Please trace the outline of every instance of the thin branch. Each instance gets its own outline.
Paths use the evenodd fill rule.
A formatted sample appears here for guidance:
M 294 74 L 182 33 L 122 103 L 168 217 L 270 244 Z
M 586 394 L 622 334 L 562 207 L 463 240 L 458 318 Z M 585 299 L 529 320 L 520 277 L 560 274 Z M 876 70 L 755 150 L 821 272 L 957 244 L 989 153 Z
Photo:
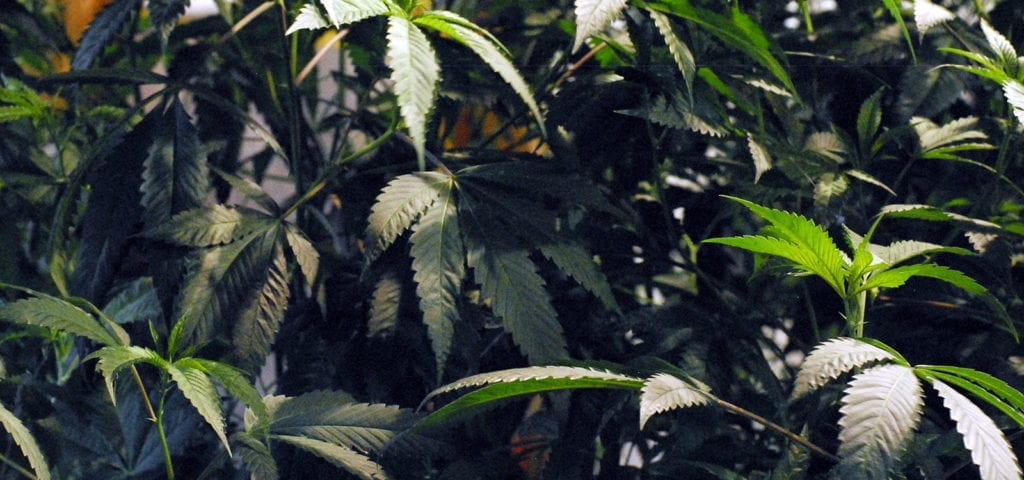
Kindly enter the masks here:
M 782 434 L 791 440 L 801 445 L 815 453 L 834 462 L 839 462 L 840 458 L 830 453 L 814 444 L 802 436 L 789 430 L 782 426 L 754 413 L 735 405 L 720 399 L 715 398 L 714 401 L 720 407 L 735 414 L 745 417 L 763 425 L 768 428 Z

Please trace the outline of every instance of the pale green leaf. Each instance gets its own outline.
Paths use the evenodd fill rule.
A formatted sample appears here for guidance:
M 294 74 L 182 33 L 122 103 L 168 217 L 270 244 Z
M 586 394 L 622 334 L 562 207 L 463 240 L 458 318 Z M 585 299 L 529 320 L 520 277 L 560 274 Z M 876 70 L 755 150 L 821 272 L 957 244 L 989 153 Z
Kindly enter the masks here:
M 826 172 L 816 179 L 813 197 L 816 205 L 823 206 L 827 206 L 833 198 L 843 194 L 849 186 L 845 176 L 836 174 L 831 172 Z
M 872 254 L 876 255 L 880 260 L 890 265 L 896 265 L 910 259 L 923 255 L 927 255 L 935 253 L 948 253 L 960 255 L 973 255 L 973 252 L 959 247 L 950 247 L 919 241 L 908 240 L 904 241 L 898 241 L 884 247 L 875 245 L 871 245 L 868 247 Z
M 450 180 L 447 176 L 436 172 L 418 172 L 397 177 L 390 181 L 378 196 L 369 216 L 366 237 L 366 258 L 368 263 L 373 261 L 430 206 L 436 201 L 442 190 L 446 188 Z
M 666 373 L 659 373 L 645 380 L 640 400 L 640 429 L 643 429 L 648 420 L 657 414 L 676 409 L 708 404 L 710 396 L 710 388 L 694 379 L 684 380 Z
M 446 34 L 456 41 L 471 49 L 477 55 L 514 90 L 520 98 L 529 108 L 542 132 L 545 130 L 543 117 L 531 91 L 529 86 L 509 58 L 506 50 L 494 37 L 487 34 L 480 29 L 471 27 L 472 23 L 452 12 L 437 10 L 417 17 L 413 20 L 416 24 L 429 27 Z
M 290 293 L 288 282 L 287 264 L 282 245 L 268 235 L 261 242 L 265 244 L 261 249 L 272 251 L 270 260 L 262 271 L 255 271 L 256 283 L 251 286 L 255 291 L 253 295 L 242 300 L 250 303 L 235 304 L 236 308 L 243 307 L 233 327 L 232 341 L 235 357 L 247 368 L 257 368 L 263 365 L 282 322 Z
M 601 32 L 616 18 L 620 15 L 627 5 L 627 0 L 575 0 L 576 32 L 573 48 L 573 52 L 577 51 L 588 38 Z
M 815 274 L 823 278 L 837 293 L 842 294 L 844 280 L 840 277 L 835 277 L 833 272 L 826 266 L 810 251 L 786 240 L 768 236 L 744 236 L 742 237 L 734 237 L 706 239 L 703 243 L 711 243 L 725 245 L 744 249 L 756 253 L 777 256 L 788 260 L 793 263 L 793 267 L 806 272 Z
M 560 323 L 544 288 L 544 280 L 536 271 L 536 267 L 525 250 L 508 250 L 492 245 L 486 248 L 470 236 L 467 260 L 470 267 L 474 268 L 474 278 L 480 286 L 483 297 L 491 300 L 491 308 L 532 365 L 551 363 L 567 356 L 565 341 Z
M 303 6 L 295 20 L 285 33 L 286 35 L 290 35 L 298 31 L 309 29 L 314 30 L 325 28 L 329 25 L 327 21 L 321 14 L 319 10 L 314 4 L 310 3 Z
M 1020 123 L 1024 124 L 1024 85 L 1014 79 L 1010 79 L 1003 84 L 1004 95 L 1005 95 L 1007 101 L 1013 109 L 1013 113 Z
M 748 148 L 752 158 L 755 170 L 754 183 L 757 183 L 762 175 L 764 173 L 772 168 L 772 158 L 766 148 L 755 140 L 752 135 L 748 133 Z
M 837 378 L 844 373 L 872 362 L 895 360 L 894 356 L 885 350 L 853 338 L 838 338 L 821 343 L 815 347 L 807 357 L 801 366 L 796 378 L 791 398 L 798 398 L 820 387 Z
M 367 329 L 367 338 L 379 338 L 388 336 L 394 333 L 399 317 L 402 292 L 402 283 L 393 272 L 386 272 L 378 279 L 371 302 L 370 313 Z
M 285 435 L 274 435 L 272 439 L 293 445 L 316 455 L 345 470 L 363 480 L 386 480 L 390 478 L 384 471 L 381 466 L 367 457 L 344 446 L 304 437 Z
M 860 154 L 866 158 L 871 152 L 871 147 L 881 125 L 882 113 L 881 99 L 887 89 L 883 86 L 866 99 L 862 104 L 857 117 L 857 132 L 860 149 Z
M 648 10 L 655 25 L 662 37 L 683 77 L 687 88 L 687 92 L 692 96 L 693 88 L 693 80 L 696 74 L 697 70 L 696 64 L 692 53 L 686 43 L 678 36 L 669 19 L 664 13 L 654 10 Z
M 969 140 L 985 140 L 989 137 L 982 131 L 974 129 L 977 125 L 978 117 L 965 117 L 951 121 L 941 126 L 926 118 L 920 117 L 913 117 L 910 122 L 918 136 L 922 152 L 927 152 L 946 145 Z
M 897 463 L 900 452 L 919 421 L 923 404 L 923 391 L 912 369 L 906 366 L 889 364 L 872 368 L 855 376 L 844 393 L 842 400 L 838 453 L 842 459 L 837 468 L 842 479 L 888 479 L 890 469 Z
M 855 169 L 845 170 L 845 174 L 850 177 L 861 181 L 880 188 L 884 190 L 891 195 L 896 196 L 895 192 L 885 184 L 868 173 Z
M 102 323 L 90 314 L 74 305 L 54 297 L 46 296 L 38 296 L 9 303 L 0 307 L 0 320 L 20 324 L 46 327 L 85 337 L 107 346 L 124 345 L 129 343 L 128 334 L 118 325 L 112 322 Z
M 885 206 L 881 209 L 880 214 L 888 217 L 907 218 L 931 221 L 950 221 L 965 224 L 973 228 L 979 228 L 983 230 L 990 230 L 1001 231 L 1002 227 L 997 224 L 984 220 L 969 217 L 952 212 L 944 211 L 940 209 L 929 205 L 915 204 L 893 204 Z
M 254 232 L 265 228 L 277 220 L 258 213 L 216 204 L 212 206 L 188 210 L 179 213 L 167 220 L 144 231 L 142 235 L 183 246 L 194 247 L 207 247 L 229 243 Z
M 0 106 L 0 123 L 11 122 L 26 118 L 37 118 L 41 117 L 45 114 L 40 108 L 23 106 Z
M 49 480 L 51 476 L 46 460 L 35 438 L 24 424 L 10 411 L 0 403 L 0 424 L 11 436 L 14 441 L 19 447 L 22 453 L 28 460 L 30 465 L 38 480 Z
M 290 249 L 296 260 L 306 280 L 308 285 L 312 286 L 316 278 L 319 267 L 319 253 L 306 236 L 294 224 L 286 224 L 285 234 Z
M 413 228 L 410 253 L 413 259 L 414 279 L 417 284 L 417 294 L 420 300 L 420 306 L 434 352 L 437 372 L 440 377 L 450 350 L 456 324 L 460 319 L 457 299 L 461 291 L 461 282 L 465 276 L 464 253 L 453 190 L 450 183 L 441 193 L 441 197 L 427 211 Z
M 380 0 L 320 0 L 323 6 L 329 20 L 335 27 L 339 27 L 375 16 L 384 15 L 389 11 L 386 3 Z
M 982 19 L 980 23 L 982 30 L 990 49 L 995 53 L 1000 64 L 1010 75 L 1014 75 L 1019 65 L 1018 55 L 1012 44 L 999 32 L 992 27 L 986 20 Z
M 1005 436 L 991 418 L 966 397 L 948 385 L 936 379 L 931 379 L 932 385 L 943 400 L 943 404 L 950 412 L 950 416 L 956 423 L 956 429 L 963 437 L 964 445 L 971 453 L 972 461 L 978 466 L 982 480 L 1015 480 L 1021 478 L 1021 470 L 1015 454 Z
M 268 432 L 274 435 L 292 435 L 305 437 L 348 447 L 363 452 L 379 452 L 400 433 L 412 426 L 420 416 L 411 410 L 382 404 L 353 403 L 351 397 L 343 392 L 316 391 L 293 397 L 267 402 L 270 413 Z M 403 440 L 415 441 L 414 437 L 403 437 Z
M 115 323 L 122 324 L 140 321 L 154 321 L 161 318 L 163 314 L 157 294 L 151 277 L 141 277 L 117 289 L 114 295 L 103 308 L 103 313 Z
M 584 381 L 591 381 L 598 385 L 606 384 L 618 388 L 624 388 L 639 389 L 643 387 L 643 380 L 635 377 L 607 371 L 584 367 L 564 366 L 538 366 L 503 370 L 479 374 L 464 378 L 438 388 L 428 394 L 424 402 L 438 395 L 464 388 L 475 387 L 497 383 L 519 383 L 547 379 L 565 380 L 569 382 Z
M 920 35 L 923 36 L 926 31 L 935 26 L 941 24 L 954 20 L 956 16 L 944 7 L 937 5 L 927 0 L 915 0 L 913 5 L 914 13 L 914 20 Z
M 425 166 L 425 150 L 427 119 L 433 106 L 440 77 L 440 68 L 433 48 L 424 34 L 410 20 L 397 16 L 390 16 L 388 20 L 387 37 L 389 64 L 392 70 L 391 77 L 401 113 L 412 139 L 421 171 Z
M 816 153 L 826 157 L 840 164 L 845 161 L 843 154 L 847 153 L 847 149 L 839 136 L 831 132 L 815 132 L 807 137 L 804 146 L 804 150 Z
M 155 365 L 162 369 L 166 367 L 167 363 L 159 354 L 147 348 L 132 346 L 107 346 L 91 354 L 89 358 L 98 358 L 97 369 L 105 379 L 105 383 L 112 402 L 116 403 L 114 384 L 115 376 L 121 368 L 137 363 L 143 362 Z
M 226 428 L 221 406 L 221 400 L 216 388 L 205 372 L 187 365 L 180 361 L 167 366 L 167 371 L 178 388 L 213 430 L 224 446 L 230 456 L 231 448 L 226 436 Z
M 264 209 L 269 213 L 276 216 L 281 213 L 280 205 L 259 185 L 253 181 L 219 169 L 214 167 L 209 167 L 214 173 L 229 184 L 234 191 L 242 195 Z
M 262 397 L 256 389 L 254 383 L 246 373 L 239 369 L 225 363 L 199 358 L 180 359 L 175 365 L 199 369 L 217 380 L 224 388 L 229 393 L 240 400 L 261 419 L 266 417 L 268 413 L 263 401 Z
M 605 275 L 599 268 L 592 255 L 582 246 L 569 242 L 543 243 L 539 248 L 542 254 L 553 262 L 561 270 L 574 278 L 578 283 L 596 296 L 608 310 L 619 311 L 619 307 Z

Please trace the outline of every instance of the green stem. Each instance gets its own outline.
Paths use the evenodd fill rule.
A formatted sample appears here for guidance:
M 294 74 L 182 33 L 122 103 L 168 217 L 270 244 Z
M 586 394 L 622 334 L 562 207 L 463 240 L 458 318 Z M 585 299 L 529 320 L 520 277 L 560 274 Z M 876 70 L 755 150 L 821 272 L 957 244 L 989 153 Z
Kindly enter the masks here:
M 785 436 L 791 440 L 803 446 L 813 452 L 834 462 L 839 462 L 839 458 L 816 445 L 800 435 L 782 426 L 743 408 L 720 399 L 714 398 L 716 405 L 730 412 L 754 421 Z
M 155 422 L 158 435 L 160 439 L 166 466 L 168 480 L 174 480 L 174 472 L 172 460 L 168 442 L 163 423 L 164 409 L 167 392 L 165 388 L 161 395 L 159 406 L 158 410 L 155 415 Z
M 326 167 L 316 182 L 282 214 L 280 218 L 286 218 L 296 211 L 299 207 L 313 198 L 324 188 L 333 177 L 337 175 L 346 164 L 371 152 L 376 149 L 389 139 L 395 132 L 396 123 L 394 121 L 382 135 L 359 150 L 337 161 L 332 163 Z
M 863 336 L 864 324 L 864 317 L 867 292 L 863 291 L 853 295 L 847 295 L 844 301 L 846 320 L 848 328 L 853 336 L 858 338 Z M 850 291 L 855 291 L 859 285 L 850 285 Z

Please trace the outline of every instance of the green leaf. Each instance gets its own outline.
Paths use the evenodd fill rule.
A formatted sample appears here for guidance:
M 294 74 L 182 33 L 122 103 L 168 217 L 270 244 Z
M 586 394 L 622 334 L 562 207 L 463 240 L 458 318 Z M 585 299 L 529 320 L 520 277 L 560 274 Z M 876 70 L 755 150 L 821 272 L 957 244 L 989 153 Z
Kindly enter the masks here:
M 899 26 L 905 40 L 910 51 L 914 63 L 917 63 L 917 59 L 912 40 L 909 33 L 909 30 L 904 21 L 901 10 L 901 0 L 883 0 L 883 2 Z
M 293 445 L 316 455 L 345 470 L 363 480 L 386 480 L 390 478 L 378 463 L 371 461 L 368 457 L 343 446 L 305 437 L 282 435 L 274 435 L 272 439 Z
M 371 17 L 383 15 L 388 13 L 388 8 L 385 2 L 378 0 L 320 0 L 323 6 L 331 23 L 336 27 L 340 27 L 352 23 L 358 22 Z
M 229 393 L 240 400 L 261 419 L 266 418 L 268 413 L 262 397 L 255 388 L 254 383 L 245 372 L 228 364 L 211 360 L 199 358 L 186 358 L 175 362 L 179 366 L 185 366 L 200 370 L 216 379 L 224 388 Z
M 884 190 L 892 196 L 896 196 L 896 193 L 884 183 L 867 173 L 860 170 L 851 169 L 844 172 L 846 175 L 850 177 L 880 188 Z
M 49 296 L 39 296 L 39 297 L 20 300 L 0 306 L 0 320 L 20 324 L 46 327 L 85 337 L 107 346 L 122 345 L 127 345 L 129 340 L 128 334 L 118 325 L 112 322 L 102 323 L 85 311 L 65 301 Z
M 543 243 L 539 248 L 542 254 L 553 262 L 561 270 L 575 279 L 578 283 L 597 297 L 607 309 L 618 312 L 620 309 L 605 275 L 599 268 L 592 255 L 582 246 L 569 242 Z
M 370 316 L 367 328 L 367 337 L 372 338 L 386 337 L 394 333 L 399 317 L 403 285 L 393 271 L 387 271 L 378 279 L 371 302 Z
M 226 244 L 264 229 L 277 222 L 272 217 L 268 217 L 258 212 L 215 204 L 215 205 L 183 211 L 143 232 L 144 236 L 187 247 L 209 247 Z
M 627 0 L 575 0 L 576 32 L 572 52 L 576 52 L 588 38 L 601 32 L 616 18 L 620 15 L 627 5 Z
M 150 277 L 142 277 L 131 282 L 117 290 L 113 297 L 103 309 L 103 314 L 116 323 L 123 324 L 140 321 L 152 322 L 160 319 L 163 315 L 153 282 Z
M 321 14 L 319 9 L 314 4 L 310 3 L 303 6 L 295 20 L 285 33 L 286 36 L 302 30 L 316 30 L 328 27 L 329 25 L 327 21 Z
M 795 98 L 799 98 L 798 93 L 784 66 L 775 57 L 770 50 L 771 42 L 757 24 L 748 16 L 734 8 L 731 19 L 712 11 L 692 6 L 689 0 L 677 0 L 672 2 L 660 1 L 645 3 L 648 8 L 681 17 L 698 25 L 728 45 L 739 50 L 766 68 L 793 94 Z
M 260 248 L 271 252 L 268 263 L 262 272 L 257 271 L 254 295 L 246 299 L 250 303 L 244 308 L 233 327 L 233 337 L 234 354 L 245 367 L 256 369 L 263 365 L 282 322 L 290 293 L 288 282 L 287 263 L 281 243 L 268 235 L 261 241 L 264 245 Z
M 470 415 L 493 405 L 497 402 L 522 395 L 561 390 L 589 388 L 639 390 L 645 385 L 642 379 L 625 375 L 582 367 L 556 366 L 544 366 L 512 369 L 474 375 L 438 388 L 428 394 L 423 403 L 441 394 L 468 387 L 487 386 L 465 395 L 437 410 L 416 424 L 412 431 L 417 431 Z
M 931 384 L 943 400 L 943 404 L 950 412 L 950 416 L 956 423 L 956 429 L 963 437 L 964 445 L 971 453 L 972 460 L 979 468 L 982 480 L 1008 480 L 1021 478 L 1021 470 L 1015 454 L 1006 438 L 990 417 L 967 398 L 949 386 L 937 379 L 932 379 Z
M 450 182 L 448 176 L 435 172 L 419 172 L 395 177 L 381 192 L 371 210 L 366 233 L 366 262 L 370 263 L 392 244 L 399 235 L 411 226 L 416 219 L 433 204 Z
M 319 254 L 314 246 L 298 227 L 292 224 L 286 224 L 285 229 L 286 239 L 290 249 L 296 260 L 306 280 L 308 285 L 312 286 L 316 279 L 319 266 Z
M 274 402 L 268 401 L 270 416 L 268 432 L 273 435 L 288 435 L 301 436 L 351 448 L 363 452 L 379 452 L 401 432 L 412 426 L 420 416 L 411 410 L 388 405 L 356 403 L 344 392 L 316 391 L 293 397 L 286 398 L 271 406 Z M 402 438 L 408 441 L 416 441 L 408 437 Z
M 944 211 L 940 209 L 929 205 L 909 204 L 891 204 L 882 208 L 879 215 L 882 216 L 896 218 L 906 218 L 931 221 L 951 221 L 957 223 L 963 224 L 973 229 L 980 229 L 984 231 L 1002 231 L 1002 227 L 998 224 L 983 220 L 969 217 L 952 212 Z
M 223 444 L 229 455 L 231 455 L 231 448 L 226 436 L 226 428 L 221 406 L 221 400 L 216 388 L 205 372 L 199 369 L 189 365 L 188 359 L 184 359 L 167 366 L 167 371 L 181 392 L 214 431 Z
M 40 118 L 44 113 L 39 107 L 19 106 L 0 106 L 0 123 L 11 122 L 26 118 Z
M 826 281 L 838 294 L 843 295 L 843 286 L 844 280 L 840 278 L 834 278 L 834 272 L 822 263 L 820 258 L 816 257 L 813 253 L 804 248 L 791 242 L 774 237 L 764 236 L 745 236 L 741 237 L 714 238 L 706 239 L 701 243 L 709 243 L 725 245 L 744 249 L 752 252 L 781 257 L 794 263 L 795 268 L 818 275 Z
M 654 10 L 648 10 L 655 25 L 662 37 L 683 77 L 692 105 L 693 82 L 697 69 L 693 55 L 689 48 L 677 34 L 669 19 L 664 13 Z
M 863 102 L 859 111 L 856 124 L 860 153 L 863 158 L 870 158 L 872 151 L 872 146 L 876 137 L 881 124 L 882 114 L 881 100 L 886 90 L 884 86 L 870 96 Z
M 1008 72 L 1011 76 L 1015 75 L 1020 66 L 1018 54 L 1013 46 L 1002 34 L 997 31 L 984 19 L 982 19 L 980 25 L 990 49 L 996 54 L 996 58 L 1003 70 Z
M 536 273 L 536 267 L 525 250 L 507 250 L 492 244 L 485 247 L 478 239 L 469 236 L 467 260 L 470 267 L 474 269 L 474 278 L 480 286 L 483 297 L 491 300 L 491 307 L 522 352 L 534 365 L 554 362 L 567 356 L 566 347 L 561 325 L 544 289 L 544 280 Z
M 414 18 L 414 23 L 434 29 L 447 35 L 459 43 L 469 48 L 475 53 L 497 73 L 505 82 L 509 84 L 519 97 L 529 108 L 543 134 L 546 135 L 543 117 L 531 91 L 529 86 L 509 58 L 506 50 L 494 37 L 487 34 L 478 27 L 471 27 L 472 23 L 454 13 L 446 11 L 432 11 Z
M 855 376 L 842 398 L 838 454 L 843 458 L 837 468 L 842 479 L 888 479 L 890 470 L 896 463 L 901 450 L 919 422 L 923 401 L 923 392 L 912 369 L 902 365 L 884 365 L 869 369 Z
M 647 379 L 644 384 L 640 400 L 640 429 L 642 430 L 649 419 L 654 415 L 675 409 L 708 404 L 711 397 L 709 387 L 692 378 L 685 380 L 666 373 L 659 373 Z
M 142 0 L 117 0 L 98 13 L 81 38 L 81 43 L 75 51 L 71 64 L 72 70 L 84 70 L 90 67 L 94 61 L 113 38 L 118 34 L 125 23 L 142 5 Z
M 391 78 L 398 101 L 400 111 L 412 138 L 420 170 L 425 170 L 425 150 L 427 119 L 433 106 L 440 77 L 440 69 L 433 48 L 424 34 L 410 20 L 392 15 L 388 20 L 387 39 L 388 47 L 387 52 L 392 70 Z
M 457 298 L 461 292 L 461 283 L 466 274 L 464 264 L 464 252 L 451 181 L 447 188 L 441 192 L 440 197 L 413 228 L 413 233 L 410 239 L 413 262 L 414 278 L 417 284 L 417 294 L 420 299 L 420 306 L 434 352 L 437 372 L 440 379 L 451 346 L 455 324 L 460 320 Z
M 965 117 L 954 120 L 940 126 L 926 118 L 915 117 L 910 120 L 913 127 L 918 136 L 922 152 L 928 152 L 941 147 L 968 140 L 985 140 L 989 138 L 983 131 L 975 129 L 979 119 L 975 117 Z
M 837 378 L 842 374 L 870 363 L 896 359 L 892 354 L 878 347 L 854 338 L 839 338 L 823 342 L 814 348 L 801 366 L 796 378 L 791 398 L 796 399 L 820 387 Z
M 910 278 L 919 276 L 937 279 L 949 283 L 975 295 L 984 295 L 988 293 L 986 288 L 979 284 L 972 278 L 956 270 L 934 264 L 927 263 L 908 265 L 892 268 L 875 273 L 865 281 L 855 293 L 876 288 L 896 288 L 901 286 Z
M 1003 84 L 1003 89 L 1006 100 L 1012 108 L 1013 113 L 1020 123 L 1024 123 L 1024 85 L 1014 79 L 1010 79 Z
M 200 208 L 208 194 L 209 183 L 206 162 L 200 158 L 198 132 L 178 98 L 174 97 L 168 111 L 164 115 L 163 122 L 144 162 L 144 168 L 142 189 L 145 226 L 150 229 L 155 228 L 170 220 L 173 215 L 192 209 Z
M 254 436 L 246 432 L 237 432 L 232 436 L 232 440 L 236 443 L 236 448 L 246 469 L 251 476 L 252 480 L 279 480 L 279 474 L 277 466 L 269 447 Z
M 818 177 L 815 182 L 813 198 L 816 205 L 823 206 L 827 206 L 832 199 L 841 195 L 846 191 L 849 185 L 844 175 L 838 175 L 831 172 L 827 172 Z
M 115 376 L 121 368 L 140 362 L 148 363 L 163 369 L 167 367 L 167 362 L 157 353 L 147 348 L 132 346 L 109 346 L 96 351 L 87 358 L 98 358 L 97 369 L 103 376 L 112 402 L 116 404 L 116 396 L 114 386 Z
M 264 209 L 271 215 L 277 216 L 282 213 L 279 205 L 260 185 L 249 179 L 241 177 L 214 167 L 210 167 L 215 174 L 229 184 L 231 188 Z
M 27 459 L 38 480 L 49 480 L 51 476 L 46 460 L 42 453 L 38 443 L 27 427 L 10 411 L 0 403 L 0 424 L 11 436 L 14 441 L 19 447 L 22 453 Z
M 228 244 L 202 250 L 187 276 L 177 307 L 178 322 L 183 322 L 181 347 L 206 344 L 219 334 L 227 333 L 244 311 L 251 315 L 261 313 L 258 309 L 252 310 L 254 304 L 262 300 L 274 263 L 278 261 L 279 246 L 277 245 L 278 233 L 276 228 L 272 226 L 267 229 L 242 238 Z M 256 339 L 246 339 L 250 343 Z
M 1024 394 L 1012 387 L 1002 380 L 989 374 L 968 368 L 948 366 L 920 366 L 919 369 L 966 390 L 998 408 L 1024 428 Z

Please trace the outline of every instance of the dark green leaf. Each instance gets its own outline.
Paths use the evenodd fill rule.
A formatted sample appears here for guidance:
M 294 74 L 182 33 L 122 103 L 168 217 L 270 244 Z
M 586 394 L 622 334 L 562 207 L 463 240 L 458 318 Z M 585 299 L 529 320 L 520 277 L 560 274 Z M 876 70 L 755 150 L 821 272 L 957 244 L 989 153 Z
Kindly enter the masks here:
M 449 183 L 449 177 L 435 172 L 420 172 L 396 177 L 380 193 L 368 219 L 366 249 L 367 263 L 372 262 L 433 203 Z
M 85 337 L 108 346 L 129 344 L 128 334 L 118 325 L 113 323 L 106 324 L 102 323 L 85 311 L 65 301 L 52 297 L 41 297 L 20 300 L 0 307 L 0 320 L 20 324 L 46 327 Z
M 188 358 L 167 366 L 167 372 L 185 397 L 199 413 L 213 430 L 230 455 L 231 451 L 226 435 L 226 427 L 221 405 L 220 397 L 214 385 L 205 372 L 189 365 Z
M 83 70 L 88 69 L 114 36 L 118 34 L 122 26 L 133 13 L 137 12 L 143 2 L 139 0 L 117 0 L 117 1 L 103 9 L 96 17 L 82 36 L 80 45 L 76 51 L 72 60 L 72 70 Z
M 200 156 L 197 132 L 179 100 L 175 97 L 165 114 L 163 122 L 146 159 L 142 188 L 145 226 L 150 229 L 159 227 L 180 212 L 201 207 L 204 200 L 208 195 L 209 183 L 206 164 Z
M 287 265 L 281 241 L 273 239 L 268 235 L 261 241 L 265 244 L 259 248 L 264 249 L 271 255 L 262 272 L 257 272 L 255 290 L 247 300 L 247 304 L 237 305 L 244 306 L 233 328 L 233 336 L 234 354 L 246 368 L 255 369 L 263 365 L 273 343 L 279 328 L 284 318 L 284 312 L 288 304 L 289 291 Z
M 187 247 L 211 247 L 229 243 L 267 228 L 277 222 L 277 220 L 249 210 L 216 204 L 210 207 L 204 207 L 183 211 L 164 221 L 146 230 L 143 234 L 148 237 Z
M 347 447 L 306 437 L 283 435 L 274 435 L 272 439 L 290 444 L 312 453 L 349 472 L 359 478 L 365 480 L 386 480 L 390 478 L 384 471 L 381 466 L 367 457 Z

